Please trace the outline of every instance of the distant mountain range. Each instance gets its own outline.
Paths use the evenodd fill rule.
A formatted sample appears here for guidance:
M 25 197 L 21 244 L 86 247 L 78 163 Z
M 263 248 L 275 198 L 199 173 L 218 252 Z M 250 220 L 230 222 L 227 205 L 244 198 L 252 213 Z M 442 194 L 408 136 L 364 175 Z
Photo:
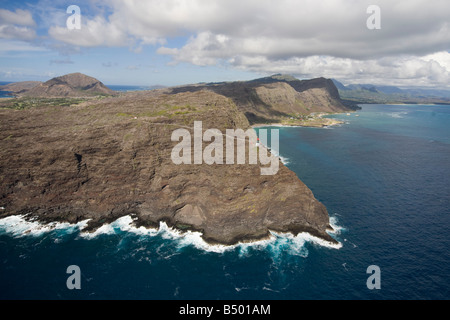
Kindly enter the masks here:
M 339 91 L 340 97 L 346 101 L 356 103 L 414 103 L 437 103 L 450 104 L 450 90 L 446 90 L 423 88 L 401 88 L 394 86 L 388 86 L 368 84 L 355 84 L 345 85 L 335 79 L 331 79 Z
M 306 123 L 307 117 L 312 114 L 349 112 L 360 108 L 354 104 L 343 101 L 340 97 L 339 92 L 332 80 L 323 78 L 318 78 L 307 80 L 300 80 L 289 75 L 276 74 L 271 76 L 248 81 L 241 81 L 191 84 L 165 88 L 158 86 L 151 89 L 173 94 L 188 92 L 210 91 L 228 98 L 233 102 L 239 111 L 243 113 L 251 124 L 285 123 L 287 121 L 293 125 L 316 125 L 320 126 L 327 125 L 322 121 L 315 123 L 310 121 Z M 13 83 L 0 86 L 0 90 L 11 92 L 16 97 L 25 99 L 30 98 L 87 98 L 99 96 L 115 96 L 122 95 L 127 93 L 112 90 L 95 78 L 79 73 L 73 73 L 51 79 L 45 82 L 30 81 Z M 18 103 L 18 108 L 23 108 L 28 105 L 25 100 L 22 104 Z M 8 101 L 6 105 L 15 103 Z
M 131 216 L 136 227 L 157 228 L 163 220 L 171 228 L 201 232 L 203 240 L 212 244 L 233 245 L 237 243 L 267 239 L 274 232 L 298 234 L 305 232 L 335 245 L 339 244 L 327 233 L 333 230 L 326 207 L 315 198 L 313 192 L 277 158 L 272 158 L 277 171 L 274 175 L 261 174 L 262 167 L 248 162 L 231 165 L 221 165 L 228 161 L 229 152 L 219 154 L 219 139 L 228 142 L 227 130 L 249 130 L 251 125 L 257 123 L 278 122 L 314 112 L 342 112 L 349 109 L 340 100 L 338 91 L 331 80 L 321 78 L 303 81 L 287 76 L 280 75 L 249 81 L 187 85 L 156 90 L 124 92 L 98 99 L 95 95 L 77 102 L 68 95 L 76 94 L 81 96 L 112 92 L 95 79 L 81 74 L 72 74 L 33 85 L 15 84 L 15 88 L 24 97 L 0 99 L 0 116 L 2 127 L 0 131 L 0 218 L 31 213 L 28 217 L 34 221 L 75 223 L 89 221 L 83 232 L 91 232 L 120 218 Z M 197 135 L 195 125 L 201 123 L 200 135 L 209 128 L 214 130 L 214 163 L 175 163 L 173 159 L 174 151 L 179 143 L 173 139 L 175 131 L 182 129 L 184 133 Z M 250 150 L 259 150 L 259 154 L 268 154 L 263 145 L 256 146 L 250 142 L 244 145 L 244 157 L 250 154 Z M 240 148 L 233 142 L 232 159 L 239 159 Z M 189 149 L 189 155 L 199 155 L 194 149 Z M 184 146 L 182 154 L 188 154 Z M 50 99 L 57 104 L 49 104 Z
M 243 112 L 251 124 L 260 123 L 277 123 L 282 119 L 315 113 L 336 113 L 353 111 L 359 109 L 355 104 L 341 100 L 338 90 L 332 80 L 323 78 L 318 78 L 307 80 L 300 80 L 289 75 L 276 74 L 271 76 L 248 81 L 242 81 L 211 83 L 203 83 L 179 86 L 166 89 L 172 93 L 189 92 L 194 92 L 204 90 L 212 91 L 229 98 L 233 101 L 241 112 Z
M 76 97 L 102 95 L 114 95 L 116 92 L 110 89 L 97 79 L 80 73 L 73 73 L 58 77 L 53 78 L 46 82 L 30 81 L 18 82 L 0 86 L 0 90 L 8 91 L 19 97 Z
M 295 114 L 308 114 L 316 112 L 340 112 L 355 109 L 357 104 L 368 103 L 378 103 L 382 104 L 391 103 L 425 103 L 450 104 L 450 90 L 422 88 L 401 88 L 393 86 L 366 84 L 354 84 L 346 85 L 335 79 L 318 78 L 309 80 L 300 80 L 289 75 L 276 74 L 268 77 L 247 81 L 221 82 L 215 83 L 202 83 L 172 87 L 167 89 L 174 92 L 206 90 L 210 90 L 231 98 L 241 110 L 245 112 L 251 122 L 270 122 L 279 116 L 285 116 Z M 56 97 L 91 97 L 101 95 L 116 95 L 119 91 L 114 91 L 95 78 L 79 73 L 73 73 L 53 78 L 45 82 L 33 81 L 16 82 L 0 86 L 0 90 L 9 92 L 17 97 L 39 97 L 43 98 Z M 148 87 L 148 90 L 163 89 L 163 86 Z

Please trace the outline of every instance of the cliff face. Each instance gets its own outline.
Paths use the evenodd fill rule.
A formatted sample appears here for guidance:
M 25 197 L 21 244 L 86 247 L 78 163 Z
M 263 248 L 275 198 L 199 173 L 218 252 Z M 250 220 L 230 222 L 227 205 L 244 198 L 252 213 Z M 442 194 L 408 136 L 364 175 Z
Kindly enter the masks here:
M 249 120 L 251 124 L 266 123 L 276 123 L 283 119 L 288 118 L 294 115 L 308 115 L 312 113 L 326 113 L 347 112 L 355 109 L 355 107 L 347 105 L 341 100 L 337 89 L 332 80 L 321 78 L 309 80 L 299 80 L 293 77 L 284 75 L 276 75 L 250 81 L 218 83 L 184 86 L 173 88 L 171 92 L 193 92 L 206 89 L 228 97 L 233 100 L 238 107 L 246 116 Z
M 36 82 L 22 82 L 9 85 L 9 87 L 17 96 L 38 97 L 88 97 L 98 95 L 112 95 L 116 93 L 114 91 L 106 87 L 103 83 L 96 79 L 80 73 L 74 73 L 54 78 L 44 83 Z M 8 86 L 4 90 L 8 90 Z
M 232 244 L 242 240 L 253 240 L 267 237 L 270 230 L 296 233 L 305 231 L 330 241 L 334 241 L 326 232 L 329 222 L 327 210 L 293 172 L 281 164 L 278 173 L 272 176 L 261 176 L 259 165 L 175 165 L 171 159 L 171 151 L 177 143 L 171 141 L 172 132 L 178 128 L 186 128 L 191 134 L 194 121 L 203 121 L 203 130 L 214 128 L 221 130 L 236 128 L 249 129 L 249 122 L 233 100 L 208 90 L 198 90 L 194 92 L 169 93 L 169 89 L 147 92 L 138 92 L 88 102 L 68 108 L 54 107 L 43 107 L 24 110 L 0 110 L 0 208 L 0 217 L 18 214 L 28 214 L 44 222 L 55 221 L 75 222 L 91 218 L 88 226 L 91 230 L 125 215 L 132 214 L 137 225 L 156 227 L 161 220 L 182 230 L 187 229 L 202 231 L 205 240 L 214 243 Z

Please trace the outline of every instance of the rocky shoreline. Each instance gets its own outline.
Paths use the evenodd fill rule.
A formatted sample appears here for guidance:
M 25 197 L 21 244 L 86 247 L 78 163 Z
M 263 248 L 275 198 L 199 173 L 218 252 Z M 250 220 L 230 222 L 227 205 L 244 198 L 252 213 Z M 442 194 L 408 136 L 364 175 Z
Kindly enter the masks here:
M 231 245 L 241 242 L 250 242 L 268 238 L 271 231 L 296 235 L 305 232 L 331 243 L 338 243 L 327 233 L 332 230 L 326 207 L 316 199 L 311 191 L 296 175 L 279 161 L 279 169 L 275 175 L 261 175 L 260 166 L 248 163 L 231 165 L 217 164 L 175 164 L 170 157 L 176 143 L 170 139 L 175 129 L 183 128 L 193 135 L 195 121 L 203 122 L 202 134 L 209 128 L 224 132 L 228 129 L 250 130 L 252 124 L 243 110 L 244 106 L 236 104 L 234 99 L 206 88 L 183 90 L 179 88 L 126 93 L 113 96 L 80 100 L 71 105 L 63 106 L 50 102 L 36 106 L 30 104 L 25 108 L 0 107 L 0 219 L 13 215 L 25 215 L 42 223 L 57 222 L 76 223 L 89 220 L 84 232 L 93 232 L 103 225 L 128 215 L 132 216 L 137 227 L 157 228 L 161 222 L 182 231 L 199 231 L 206 243 Z M 252 146 L 247 144 L 246 155 Z M 73 79 L 64 78 L 68 83 Z
M 222 131 L 230 127 L 248 129 L 250 125 L 244 115 L 225 97 L 206 91 L 169 95 L 149 92 L 86 102 L 67 108 L 53 106 L 20 110 L 0 110 L 1 123 L 0 172 L 0 207 L 6 208 L 0 212 L 0 218 L 15 215 L 32 213 L 31 217 L 45 223 L 54 221 L 76 223 L 86 219 L 90 219 L 86 230 L 92 231 L 125 215 L 134 214 L 137 226 L 157 227 L 161 221 L 181 230 L 193 230 L 202 232 L 204 241 L 229 245 L 244 241 L 252 241 L 268 238 L 269 230 L 294 233 L 308 232 L 324 240 L 336 242 L 327 232 L 331 228 L 327 211 L 295 174 L 281 163 L 278 173 L 273 176 L 261 176 L 257 165 L 174 165 L 169 156 L 174 144 L 170 139 L 173 129 L 180 126 L 191 127 L 194 120 L 202 120 L 205 128 L 217 128 Z

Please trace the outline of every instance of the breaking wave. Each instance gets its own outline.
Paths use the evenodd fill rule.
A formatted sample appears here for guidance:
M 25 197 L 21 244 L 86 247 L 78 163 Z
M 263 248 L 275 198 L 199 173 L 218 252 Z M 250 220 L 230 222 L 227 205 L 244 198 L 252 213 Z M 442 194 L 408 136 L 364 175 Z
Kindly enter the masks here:
M 135 227 L 134 220 L 130 215 L 122 217 L 111 223 L 102 226 L 93 232 L 87 232 L 83 231 L 89 220 L 87 220 L 74 224 L 53 222 L 48 224 L 44 224 L 32 219 L 27 219 L 23 216 L 11 216 L 0 220 L 0 234 L 3 233 L 9 234 L 15 237 L 24 237 L 28 236 L 39 237 L 54 231 L 62 231 L 66 234 L 72 233 L 76 233 L 78 238 L 89 240 L 95 239 L 104 235 L 114 235 L 119 236 L 127 233 L 131 233 L 140 237 L 159 237 L 163 239 L 173 241 L 177 249 L 181 249 L 187 247 L 192 247 L 206 252 L 217 253 L 223 253 L 233 251 L 237 251 L 242 258 L 251 253 L 250 250 L 267 250 L 276 256 L 285 253 L 306 257 L 308 256 L 308 249 L 304 246 L 308 243 L 334 249 L 340 249 L 343 245 L 329 242 L 306 233 L 301 233 L 296 236 L 289 233 L 279 233 L 271 231 L 268 239 L 261 240 L 247 243 L 239 243 L 235 245 L 226 245 L 210 244 L 204 241 L 200 232 L 188 231 L 184 232 L 170 227 L 165 223 L 161 222 L 158 229 L 151 229 L 143 227 Z M 337 226 L 337 219 L 332 217 L 330 223 L 334 229 L 334 233 L 337 234 L 344 228 Z
M 87 226 L 88 220 L 83 221 L 76 224 L 53 222 L 46 224 L 41 223 L 34 218 L 28 219 L 25 218 L 25 215 L 21 215 L 17 216 L 11 216 L 1 219 L 0 220 L 0 233 L 6 233 L 11 235 L 15 237 L 19 237 L 32 236 L 38 237 L 50 232 L 57 230 L 62 230 L 68 233 L 72 233 L 81 230 Z

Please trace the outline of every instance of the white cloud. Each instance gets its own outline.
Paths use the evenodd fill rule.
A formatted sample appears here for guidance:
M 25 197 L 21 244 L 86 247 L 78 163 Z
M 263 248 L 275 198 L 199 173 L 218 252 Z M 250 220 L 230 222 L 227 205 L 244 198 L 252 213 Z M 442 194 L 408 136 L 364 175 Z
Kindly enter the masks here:
M 183 62 L 188 62 L 200 66 L 214 65 L 217 64 L 217 59 L 226 59 L 228 56 L 227 52 L 231 49 L 229 46 L 229 38 L 223 34 L 215 35 L 210 32 L 201 32 L 196 37 L 192 37 L 184 47 L 180 49 L 163 47 L 159 48 L 157 52 L 160 54 L 172 55 L 174 58 L 174 63 Z M 208 52 L 207 56 L 204 52 Z
M 34 21 L 30 12 L 25 10 L 18 9 L 14 12 L 8 10 L 2 9 L 0 9 L 0 23 L 3 24 L 9 24 L 16 25 L 27 26 L 31 27 L 36 25 L 35 21 Z
M 241 56 L 230 60 L 234 67 L 245 70 L 268 74 L 279 73 L 292 74 L 300 78 L 311 78 L 321 76 L 338 79 L 346 83 L 369 83 L 381 85 L 391 84 L 401 86 L 429 86 L 446 87 L 450 81 L 450 69 L 446 64 L 450 58 L 449 52 L 441 52 L 433 55 L 434 59 L 430 59 L 430 57 L 418 57 L 409 55 L 405 55 L 400 57 L 389 57 L 380 59 L 358 60 L 347 58 L 339 58 L 328 56 L 312 56 L 303 58 L 295 57 L 284 60 L 270 60 L 263 56 Z
M 90 19 L 83 17 L 86 21 L 87 34 L 96 38 L 81 44 L 86 46 L 99 45 L 127 45 L 126 40 L 130 38 L 136 39 L 146 44 L 159 44 L 169 37 L 192 34 L 198 38 L 211 33 L 212 51 L 207 45 L 204 49 L 205 57 L 210 52 L 214 53 L 215 36 L 227 37 L 234 51 L 229 53 L 250 54 L 261 53 L 270 58 L 287 58 L 295 56 L 325 55 L 365 59 L 392 54 L 412 53 L 424 54 L 446 49 L 450 40 L 450 21 L 447 14 L 450 10 L 450 3 L 445 0 L 433 0 L 399 1 L 377 0 L 378 4 L 381 8 L 382 30 L 367 30 L 366 21 L 369 16 L 366 12 L 369 2 L 350 0 L 306 0 L 302 1 L 288 0 L 150 0 L 146 1 L 134 0 L 115 0 L 104 3 L 110 5 L 111 14 L 107 17 L 99 16 Z M 72 39 L 61 29 L 51 28 L 51 35 L 62 41 L 72 43 Z M 115 41 L 101 41 L 97 35 L 102 31 L 111 31 L 118 36 Z M 102 34 L 109 39 L 109 34 Z
M 443 52 L 438 52 L 433 54 L 427 55 L 422 58 L 425 61 L 435 61 L 448 70 L 450 70 L 450 53 L 447 51 L 441 51 Z
M 80 30 L 70 30 L 66 27 L 53 26 L 49 28 L 49 35 L 56 39 L 66 43 L 71 44 L 76 46 L 87 47 L 105 46 L 110 47 L 127 45 L 128 40 L 126 34 L 119 27 L 100 16 L 95 17 L 95 18 L 82 23 Z
M 0 38 L 7 39 L 32 40 L 36 37 L 36 33 L 34 29 L 32 29 L 36 24 L 32 17 L 31 13 L 28 11 L 17 9 L 15 12 L 3 9 L 0 9 Z
M 11 39 L 28 40 L 32 40 L 36 37 L 36 33 L 34 30 L 27 27 L 23 27 L 12 25 L 0 25 L 0 38 L 5 39 Z
M 108 46 L 129 46 L 139 53 L 144 45 L 164 45 L 156 52 L 172 57 L 172 64 L 183 62 L 204 66 L 226 63 L 240 69 L 261 73 L 282 72 L 308 77 L 325 76 L 346 79 L 376 80 L 407 84 L 413 82 L 445 85 L 448 81 L 449 68 L 448 53 L 450 41 L 450 2 L 446 0 L 377 0 L 376 4 L 381 8 L 381 30 L 367 30 L 366 23 L 368 16 L 366 9 L 374 1 L 340 0 L 245 0 L 114 0 L 107 2 L 99 0 L 92 2 L 109 9 L 97 11 L 94 17 L 83 16 L 82 30 L 71 31 L 62 26 L 52 26 L 48 32 L 53 38 L 69 44 L 83 47 Z M 167 40 L 175 37 L 187 37 L 186 43 L 170 47 Z
M 211 50 L 206 42 L 203 56 L 215 55 L 215 35 L 228 37 L 233 50 L 228 50 L 230 54 L 252 54 L 261 53 L 270 58 L 287 58 L 295 56 L 325 55 L 365 59 L 395 54 L 410 53 L 424 54 L 446 49 L 450 40 L 449 18 L 450 2 L 443 0 L 427 1 L 423 0 L 394 2 L 385 0 L 379 0 L 378 4 L 381 8 L 382 30 L 368 30 L 366 26 L 368 4 L 363 1 L 343 0 L 302 1 L 286 0 L 172 0 L 158 1 L 114 0 L 111 5 L 113 12 L 109 18 L 109 22 L 130 36 L 147 43 L 154 44 L 170 37 L 194 33 L 199 40 L 204 35 L 210 33 Z M 184 49 L 197 49 L 193 44 Z

